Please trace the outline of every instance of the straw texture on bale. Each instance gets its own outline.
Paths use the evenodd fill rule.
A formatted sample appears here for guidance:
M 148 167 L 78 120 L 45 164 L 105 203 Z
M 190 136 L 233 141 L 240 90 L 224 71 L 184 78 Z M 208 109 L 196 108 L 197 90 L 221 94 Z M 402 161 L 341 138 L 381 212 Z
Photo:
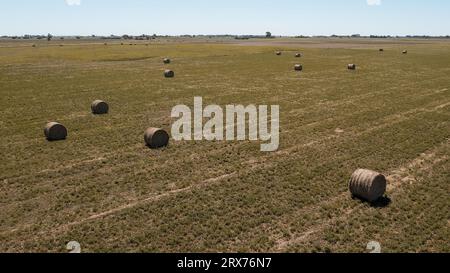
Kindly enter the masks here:
M 149 128 L 145 131 L 144 138 L 146 143 L 149 148 L 154 149 L 165 147 L 168 146 L 169 140 L 169 136 L 167 132 L 162 129 L 158 128 Z
M 44 133 L 47 139 L 47 140 L 52 141 L 62 140 L 66 139 L 68 134 L 67 130 L 62 124 L 55 122 L 51 122 L 47 124 L 44 130 Z
M 170 64 L 171 62 L 171 60 L 167 58 L 166 58 L 164 59 L 163 60 L 164 64 Z
M 302 71 L 303 70 L 303 66 L 299 64 L 296 64 L 294 67 L 295 71 Z
M 351 70 L 356 70 L 356 65 L 354 64 L 348 64 L 348 69 Z
M 353 196 L 366 200 L 370 202 L 374 202 L 380 198 L 385 194 L 387 186 L 387 182 L 385 176 L 377 172 L 369 170 L 363 169 L 358 169 L 353 173 L 349 182 L 349 189 Z
M 109 105 L 105 102 L 101 100 L 95 100 L 91 105 L 91 107 L 92 113 L 97 115 L 106 114 L 109 112 Z
M 170 70 L 165 70 L 164 74 L 166 78 L 171 78 L 175 76 L 175 75 L 174 71 Z

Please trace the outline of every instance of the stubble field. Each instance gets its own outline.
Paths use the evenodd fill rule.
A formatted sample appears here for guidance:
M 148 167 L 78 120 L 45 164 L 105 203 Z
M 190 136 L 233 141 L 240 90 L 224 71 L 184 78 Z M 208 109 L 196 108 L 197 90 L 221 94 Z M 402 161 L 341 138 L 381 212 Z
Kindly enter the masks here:
M 130 44 L 117 42 L 36 42 L 0 42 L 0 252 L 65 252 L 68 241 L 78 241 L 85 252 L 366 252 L 367 242 L 379 241 L 384 252 L 450 252 L 450 42 L 399 40 L 388 42 L 360 40 L 307 42 L 297 39 L 288 42 L 275 39 L 273 43 L 172 41 Z M 204 104 L 281 105 L 280 150 L 272 153 L 262 153 L 258 142 L 172 142 L 164 150 L 151 150 L 144 145 L 143 134 L 147 127 L 161 127 L 171 132 L 171 108 L 179 104 L 193 105 L 194 96 L 202 96 Z M 350 198 L 347 182 L 352 172 L 359 167 L 376 170 L 388 176 L 389 183 L 387 195 L 383 202 L 372 205 Z M 59 121 L 69 129 L 69 137 L 66 141 L 48 142 L 43 135 L 43 128 L 48 121 Z M 97 98 L 107 101 L 111 109 L 109 115 L 95 116 L 90 113 L 90 103 Z M 176 76 L 172 79 L 165 79 L 162 72 L 167 68 L 174 69 Z M 302 63 L 304 71 L 295 73 L 293 66 Z M 357 71 L 346 70 L 349 63 L 357 64 Z M 173 64 L 163 65 L 163 57 L 170 57 Z M 303 58 L 293 58 L 296 51 L 304 54 Z M 284 52 L 280 57 L 273 54 L 277 50 Z

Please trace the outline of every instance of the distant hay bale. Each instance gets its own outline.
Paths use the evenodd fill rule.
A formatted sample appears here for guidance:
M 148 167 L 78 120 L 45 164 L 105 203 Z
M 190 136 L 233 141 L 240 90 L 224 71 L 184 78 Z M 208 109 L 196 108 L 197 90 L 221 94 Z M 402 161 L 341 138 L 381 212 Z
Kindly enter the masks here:
M 302 56 L 301 53 L 296 53 L 295 56 L 296 58 L 300 58 Z
M 384 195 L 386 191 L 387 186 L 387 182 L 385 176 L 377 172 L 369 170 L 363 169 L 357 169 L 352 175 L 349 182 L 349 189 L 353 196 L 372 202 L 376 201 Z
M 92 102 L 91 107 L 92 113 L 97 115 L 106 114 L 109 112 L 109 105 L 105 102 L 101 100 L 94 100 L 96 101 Z
M 34 43 L 32 46 L 33 48 L 37 46 L 35 45 Z
M 104 43 L 105 46 L 109 45 L 107 44 L 109 43 Z
M 174 71 L 170 70 L 165 70 L 164 75 L 166 78 L 173 78 L 175 75 Z
M 281 54 L 282 56 L 282 52 L 278 51 L 277 50 L 276 55 L 280 56 Z
M 296 64 L 294 67 L 295 71 L 302 71 L 303 70 L 303 66 L 300 64 Z
M 62 124 L 55 122 L 51 122 L 47 124 L 44 130 L 44 133 L 47 139 L 47 140 L 52 141 L 62 140 L 66 139 L 68 134 L 67 130 Z
M 124 44 L 125 43 L 121 43 L 122 47 Z
M 401 53 L 406 54 L 409 52 L 406 50 L 405 50 Z
M 164 64 L 170 64 L 171 62 L 172 61 L 168 58 L 164 58 L 163 60 Z
M 146 145 L 152 149 L 156 149 L 168 146 L 169 140 L 169 136 L 167 132 L 162 129 L 158 128 L 149 128 L 145 131 L 144 138 Z
M 351 70 L 356 70 L 356 65 L 354 64 L 348 64 L 348 69 Z
M 382 48 L 380 48 L 379 51 L 382 52 L 385 50 Z

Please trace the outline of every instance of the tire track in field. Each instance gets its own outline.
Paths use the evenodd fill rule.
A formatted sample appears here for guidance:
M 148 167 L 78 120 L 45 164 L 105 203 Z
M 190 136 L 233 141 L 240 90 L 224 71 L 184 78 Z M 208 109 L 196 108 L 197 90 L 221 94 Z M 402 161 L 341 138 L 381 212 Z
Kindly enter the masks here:
M 128 148 L 108 153 L 104 153 L 99 157 L 92 159 L 87 159 L 80 162 L 75 162 L 59 168 L 42 170 L 37 174 L 45 174 L 67 170 L 69 170 L 75 167 L 100 162 L 104 160 L 108 160 L 112 158 L 119 153 L 125 153 L 133 149 L 144 146 L 144 144 L 137 144 L 132 149 Z M 50 196 L 65 191 L 65 188 L 60 191 L 54 191 L 44 194 L 28 199 L 15 202 L 12 204 L 7 204 L 0 207 L 1 210 L 11 205 L 18 205 L 25 202 L 32 200 L 42 199 L 46 196 Z M 12 179 L 4 179 L 3 182 L 8 181 L 8 183 L 14 181 L 20 180 L 29 177 L 35 176 L 35 174 L 26 175 Z M 136 164 L 133 162 L 126 164 L 122 164 L 110 170 L 112 172 L 116 169 L 133 166 Z M 60 178 L 54 178 L 56 179 L 41 181 L 38 183 L 34 184 L 34 186 L 51 183 L 53 181 L 60 180 Z M 214 150 L 207 155 L 215 155 L 219 154 L 228 147 L 222 147 L 224 148 Z M 173 162 L 168 156 L 167 161 L 170 159 L 174 165 L 183 161 L 186 159 L 181 158 Z M 81 174 L 78 172 L 70 175 L 64 178 L 73 177 Z M 147 172 L 147 170 L 142 170 L 139 172 Z M 90 172 L 95 172 L 99 170 L 93 170 Z M 154 168 L 159 167 L 155 165 Z M 110 156 L 111 158 L 107 158 Z
M 301 114 L 308 113 L 310 109 L 315 109 L 318 107 L 323 107 L 330 108 L 342 106 L 347 105 L 355 104 L 359 101 L 366 101 L 373 97 L 377 97 L 377 96 L 390 94 L 392 90 L 399 89 L 398 87 L 391 87 L 382 92 L 373 93 L 373 92 L 366 93 L 355 96 L 353 96 L 351 100 L 347 100 L 343 99 L 336 101 L 322 101 L 317 104 L 310 107 L 299 110 L 299 109 L 290 110 L 289 114 Z M 421 98 L 430 96 L 442 93 L 448 91 L 447 87 L 442 89 L 439 89 L 424 93 L 419 96 L 414 97 L 416 98 Z M 323 121 L 320 120 L 316 122 Z M 411 86 L 406 86 L 409 87 Z M 287 98 L 290 99 L 292 98 Z
M 124 210 L 132 208 L 143 205 L 147 203 L 158 201 L 163 198 L 173 195 L 182 193 L 189 192 L 202 187 L 205 185 L 210 185 L 219 182 L 219 181 L 231 178 L 237 176 L 238 172 L 232 172 L 234 173 L 227 174 L 217 177 L 205 180 L 199 183 L 197 183 L 181 189 L 172 190 L 161 194 L 156 195 L 130 203 L 118 207 L 110 210 L 93 215 L 89 217 L 76 222 L 73 222 L 66 225 L 61 226 L 60 229 L 66 229 L 71 226 L 79 225 L 85 222 L 94 220 L 118 213 Z
M 417 181 L 416 178 L 411 175 L 409 170 L 428 170 L 443 161 L 448 159 L 449 155 L 444 155 L 436 158 L 436 153 L 445 147 L 449 147 L 450 143 L 450 139 L 447 139 L 446 141 L 440 144 L 416 158 L 406 165 L 393 170 L 389 172 L 390 174 L 387 178 L 389 184 L 388 185 L 387 193 L 393 193 L 405 184 L 405 183 L 412 184 Z M 311 239 L 311 237 L 331 226 L 335 223 L 344 219 L 357 210 L 364 207 L 364 203 L 362 203 L 349 210 L 344 211 L 342 216 L 335 217 L 323 223 L 310 227 L 304 232 L 298 235 L 290 234 L 291 238 L 287 239 L 282 239 L 283 235 L 274 236 L 276 243 L 275 247 L 272 250 L 276 252 L 284 252 L 289 246 L 301 243 Z M 326 205 L 335 205 L 346 196 L 350 196 L 348 192 L 344 192 L 336 197 L 301 210 L 285 217 L 284 221 L 288 221 L 296 216 L 300 217 L 304 214 L 321 208 Z
M 397 124 L 414 117 L 414 115 L 426 112 L 434 112 L 438 111 L 447 106 L 450 105 L 450 102 L 446 102 L 441 104 L 430 109 L 426 107 L 409 110 L 403 113 L 395 114 L 385 118 L 383 122 L 379 125 L 357 133 L 352 135 L 357 137 L 375 131 L 379 130 L 392 125 Z M 311 146 L 319 144 L 325 140 L 329 140 L 341 137 L 342 136 L 338 133 L 327 137 L 323 139 L 312 141 L 306 144 L 302 145 L 296 145 L 277 152 L 274 154 L 280 155 L 284 155 L 288 156 L 297 153 L 297 150 L 303 146 Z M 397 173 L 402 174 L 406 171 L 405 167 L 410 169 L 416 166 L 418 166 L 423 159 L 419 157 L 408 165 L 398 170 Z M 338 200 L 344 198 L 347 193 L 345 192 L 335 197 L 330 199 L 322 202 L 319 205 L 321 206 L 333 204 Z M 313 205 L 303 209 L 301 209 L 301 212 L 306 213 L 312 209 L 320 206 Z M 427 158 L 434 156 L 434 154 L 423 154 L 424 157 Z M 399 181 L 395 177 L 391 176 L 387 178 L 393 181 Z M 393 184 L 389 184 L 388 190 L 392 187 L 399 185 L 395 182 Z M 255 232 L 264 226 L 264 224 L 252 230 Z
M 428 109 L 427 107 L 423 107 L 410 110 L 404 112 L 391 115 L 386 117 L 382 119 L 384 121 L 379 122 L 380 124 L 354 134 L 353 135 L 357 137 L 375 131 L 379 130 L 392 125 L 397 124 L 414 117 L 418 114 L 428 112 L 435 112 L 450 104 L 450 102 L 446 102 L 437 106 L 432 110 Z M 320 143 L 324 140 L 330 140 L 336 138 L 338 138 L 342 135 L 339 133 L 335 133 L 337 134 L 330 135 L 324 138 L 325 139 L 314 140 L 306 144 L 306 146 L 312 146 Z M 304 145 L 295 145 L 288 148 L 276 152 L 276 154 L 282 154 L 287 155 L 293 152 L 298 148 Z M 434 103 L 431 103 L 429 106 Z
M 153 202 L 158 201 L 166 197 L 174 195 L 194 191 L 192 190 L 198 189 L 206 185 L 210 185 L 229 178 L 235 177 L 239 174 L 236 172 L 204 180 L 202 182 L 194 184 L 184 188 L 172 190 L 164 193 L 158 194 L 153 195 L 140 200 L 129 203 L 123 205 L 100 213 L 94 214 L 88 217 L 81 220 L 58 226 L 56 229 L 52 229 L 53 234 L 57 233 L 62 232 L 73 226 L 79 225 L 87 222 L 92 221 L 109 216 L 114 214 L 119 213 L 124 210 L 129 209 L 143 205 Z M 30 225 L 24 226 L 0 233 L 1 235 L 5 235 L 11 233 L 17 232 L 32 226 L 32 224 Z M 42 231 L 37 234 L 44 235 L 48 233 L 47 231 Z

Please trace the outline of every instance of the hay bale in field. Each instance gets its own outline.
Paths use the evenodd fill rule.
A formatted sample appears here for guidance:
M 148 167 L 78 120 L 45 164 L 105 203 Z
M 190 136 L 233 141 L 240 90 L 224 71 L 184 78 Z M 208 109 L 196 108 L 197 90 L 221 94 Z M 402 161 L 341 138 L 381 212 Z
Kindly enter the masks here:
M 171 62 L 172 61 L 168 58 L 164 58 L 163 60 L 164 64 L 170 64 Z
M 352 195 L 356 197 L 361 198 L 370 202 L 375 202 L 385 194 L 387 186 L 387 182 L 385 176 L 377 172 L 369 170 L 363 169 L 357 169 L 352 175 L 349 182 L 349 188 Z
M 150 149 L 155 149 L 164 147 L 168 146 L 169 140 L 169 136 L 167 132 L 162 129 L 158 128 L 149 128 L 145 131 L 144 138 L 145 142 Z
M 276 55 L 280 56 L 281 54 L 282 56 L 282 52 L 278 51 L 277 50 Z
M 166 78 L 173 78 L 175 75 L 174 71 L 170 70 L 165 70 L 164 75 Z
M 47 124 L 44 130 L 44 133 L 47 139 L 47 140 L 52 141 L 62 140 L 66 139 L 68 134 L 67 130 L 62 124 L 55 122 L 51 122 Z
M 351 70 L 356 70 L 356 65 L 354 64 L 348 64 L 348 69 Z
M 300 53 L 296 53 L 295 56 L 297 58 L 299 58 L 303 55 Z
M 405 50 L 401 53 L 406 54 L 409 52 L 406 50 Z
M 382 52 L 385 50 L 382 48 L 380 48 L 379 51 Z
M 31 46 L 34 48 L 37 46 L 34 44 Z
M 105 102 L 101 100 L 94 100 L 96 101 L 92 102 L 91 107 L 92 113 L 97 115 L 106 114 L 109 112 L 109 105 Z
M 296 64 L 294 67 L 295 71 L 302 71 L 303 70 L 303 66 L 300 64 Z

